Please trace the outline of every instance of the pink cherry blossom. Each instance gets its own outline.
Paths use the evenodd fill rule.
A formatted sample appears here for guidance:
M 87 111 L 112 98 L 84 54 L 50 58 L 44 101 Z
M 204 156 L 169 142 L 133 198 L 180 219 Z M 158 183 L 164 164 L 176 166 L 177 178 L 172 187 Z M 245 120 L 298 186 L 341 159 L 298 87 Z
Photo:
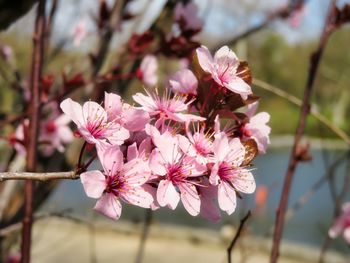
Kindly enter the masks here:
M 300 6 L 302 7 L 297 8 L 291 15 L 288 20 L 289 23 L 291 27 L 295 29 L 299 28 L 305 16 L 306 12 L 306 6 L 304 4 Z
M 158 71 L 158 65 L 156 57 L 152 55 L 146 55 L 143 59 L 137 72 L 137 76 L 143 84 L 147 87 L 153 87 L 157 84 L 158 80 L 157 69 Z
M 174 74 L 169 78 L 168 83 L 169 87 L 171 88 L 173 92 L 185 95 L 197 95 L 198 80 L 197 79 L 191 70 L 187 69 L 181 69 Z
M 348 202 L 342 205 L 342 213 L 336 220 L 332 227 L 330 228 L 328 233 L 331 238 L 335 238 L 342 234 L 347 243 L 350 245 L 350 202 Z
M 190 2 L 184 5 L 182 2 L 178 2 L 176 6 L 175 7 L 175 20 L 180 23 L 181 23 L 182 20 L 185 24 L 184 27 L 189 30 L 199 30 L 203 27 L 203 23 L 202 19 L 198 16 L 198 8 L 196 4 L 192 2 Z
M 15 131 L 15 133 L 9 136 L 9 143 L 14 147 L 18 154 L 22 156 L 26 156 L 26 149 L 24 145 L 23 146 L 24 140 L 24 130 L 27 129 L 28 129 L 29 124 L 29 120 L 27 119 L 26 118 L 23 122 L 18 125 Z
M 86 38 L 87 34 L 86 23 L 86 19 L 84 18 L 82 19 L 80 19 L 77 24 L 73 27 L 72 33 L 73 39 L 73 45 L 77 47 L 80 46 L 81 42 Z
M 81 135 L 88 143 L 93 144 L 114 144 L 121 145 L 129 136 L 129 132 L 119 124 L 114 121 L 108 121 L 107 113 L 104 108 L 95 102 L 88 101 L 82 106 L 69 98 L 63 101 L 60 105 L 62 110 L 77 126 L 78 130 Z
M 206 164 L 208 162 L 208 158 L 209 156 L 212 152 L 213 148 L 213 144 L 210 138 L 212 136 L 204 133 L 204 128 L 201 129 L 197 128 L 197 129 L 193 134 L 189 131 L 185 134 L 188 136 L 179 135 L 179 145 L 182 150 L 182 151 L 186 152 L 187 155 L 195 158 L 198 162 L 202 164 Z
M 141 187 L 148 179 L 150 175 L 148 164 L 142 160 L 137 158 L 129 160 L 126 164 L 123 161 L 123 155 L 118 146 L 109 146 L 111 147 L 103 148 L 97 147 L 98 155 L 103 167 L 103 172 L 95 170 L 82 173 L 80 177 L 85 191 L 88 196 L 92 198 L 99 198 L 95 206 L 95 209 L 102 214 L 113 219 L 119 219 L 121 214 L 122 206 L 119 200 L 135 205 L 149 209 L 153 201 L 152 196 Z
M 237 69 L 239 65 L 239 61 L 237 57 L 233 51 L 226 46 L 221 47 L 215 54 L 213 59 L 207 47 L 203 46 L 196 49 L 196 53 L 198 58 L 198 62 L 203 70 L 211 75 L 212 79 L 220 86 L 224 87 L 235 93 L 238 93 L 243 99 L 247 99 L 248 95 L 252 93 L 251 87 L 242 79 L 237 75 Z
M 160 97 L 157 93 L 153 93 L 147 92 L 147 96 L 141 93 L 138 93 L 133 96 L 133 99 L 142 106 L 143 109 L 148 112 L 150 116 L 160 117 L 158 119 L 168 119 L 180 122 L 200 121 L 204 121 L 205 118 L 190 114 L 182 113 L 188 110 L 188 106 L 191 102 L 185 103 L 186 98 L 181 96 L 176 95 L 171 99 L 166 93 L 164 97 Z
M 201 175 L 206 171 L 206 167 L 199 164 L 192 158 L 185 155 L 180 149 L 178 145 L 178 138 L 166 131 L 163 134 L 151 137 L 156 148 L 152 152 L 150 158 L 150 168 L 154 174 L 160 177 L 161 179 L 158 186 L 157 195 L 157 200 L 160 206 L 167 206 L 171 209 L 175 209 L 181 199 L 182 202 L 186 210 L 193 216 L 199 215 L 200 209 L 200 198 L 193 179 Z
M 212 159 L 213 165 L 209 179 L 209 182 L 213 185 L 218 185 L 218 202 L 221 209 L 231 215 L 235 211 L 236 205 L 236 190 L 245 193 L 253 193 L 256 187 L 254 178 L 250 171 L 244 167 L 240 167 L 240 166 L 244 160 L 245 153 L 245 149 L 238 138 L 234 138 L 229 140 L 226 134 L 224 132 L 217 134 L 216 133 L 213 148 L 214 155 Z
M 145 126 L 150 120 L 149 114 L 145 111 L 141 109 L 138 109 L 122 101 L 120 96 L 116 94 L 110 93 L 105 92 L 104 107 L 107 113 L 107 122 L 114 122 L 118 123 L 127 129 L 133 132 L 143 130 Z
M 267 124 L 270 119 L 270 115 L 266 112 L 261 112 L 255 115 L 254 114 L 256 111 L 258 105 L 258 101 L 254 103 L 249 105 L 246 114 L 249 118 L 249 122 L 245 123 L 241 128 L 241 132 L 243 136 L 243 140 L 246 139 L 251 138 L 255 140 L 257 144 L 259 152 L 262 154 L 266 152 L 267 147 L 270 142 L 269 136 L 271 129 Z
M 44 155 L 48 156 L 52 154 L 55 148 L 60 152 L 64 152 L 64 144 L 71 143 L 74 138 L 73 133 L 68 125 L 71 120 L 67 115 L 62 114 L 56 118 L 51 118 L 42 123 L 40 133 L 40 141 L 44 142 L 42 149 Z

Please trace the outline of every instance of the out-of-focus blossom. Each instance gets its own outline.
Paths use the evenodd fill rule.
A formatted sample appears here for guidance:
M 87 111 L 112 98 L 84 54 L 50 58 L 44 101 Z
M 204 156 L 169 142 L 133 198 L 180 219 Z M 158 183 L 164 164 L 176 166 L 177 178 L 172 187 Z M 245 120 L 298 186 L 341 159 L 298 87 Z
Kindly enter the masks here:
M 291 27 L 295 29 L 299 28 L 305 16 L 306 12 L 306 7 L 307 6 L 303 5 L 302 6 L 295 10 L 291 15 L 288 20 Z
M 186 30 L 199 30 L 203 27 L 203 23 L 202 19 L 198 16 L 198 8 L 196 4 L 192 2 L 186 3 L 188 4 L 183 4 L 182 2 L 178 2 L 175 8 L 175 20 Z
M 331 238 L 335 238 L 339 236 L 339 235 L 343 235 L 343 237 L 348 244 L 350 245 L 350 202 L 348 202 L 342 205 L 342 213 L 336 220 L 332 227 L 330 228 L 328 233 Z
M 95 102 L 85 102 L 83 106 L 72 100 L 69 98 L 61 102 L 60 106 L 62 110 L 77 126 L 78 130 L 80 134 L 88 143 L 93 144 L 114 144 L 121 145 L 129 136 L 129 131 L 116 122 L 112 121 L 108 122 L 108 118 L 107 113 L 104 108 Z
M 254 177 L 248 169 L 240 166 L 244 160 L 245 153 L 245 149 L 238 138 L 234 138 L 229 140 L 226 134 L 224 132 L 215 135 L 213 150 L 214 154 L 212 160 L 214 164 L 211 170 L 209 181 L 212 185 L 218 185 L 218 202 L 221 209 L 231 215 L 235 211 L 236 205 L 236 195 L 235 191 L 239 191 L 245 193 L 253 193 L 256 187 Z
M 271 129 L 267 124 L 270 119 L 270 115 L 266 112 L 261 112 L 255 115 L 254 115 L 258 106 L 258 102 L 249 105 L 246 114 L 249 118 L 249 121 L 241 126 L 240 131 L 244 139 L 251 138 L 255 140 L 257 144 L 259 152 L 262 154 L 266 152 L 267 147 L 270 142 L 269 136 Z
M 157 84 L 158 80 L 157 69 L 158 71 L 158 63 L 156 57 L 152 55 L 149 55 L 145 56 L 141 63 L 139 68 L 137 71 L 137 76 L 144 85 L 148 87 L 153 87 Z
M 255 204 L 258 211 L 261 211 L 266 205 L 267 200 L 268 196 L 268 190 L 267 186 L 263 185 L 259 185 L 256 190 L 255 195 Z
M 24 145 L 24 140 L 25 136 L 24 133 L 26 129 L 27 131 L 29 124 L 29 120 L 27 119 L 26 118 L 23 122 L 18 125 L 15 131 L 15 133 L 10 135 L 9 138 L 9 142 L 15 149 L 19 155 L 26 156 L 26 149 Z
M 87 19 L 83 18 L 78 21 L 78 22 L 73 28 L 72 32 L 73 40 L 73 45 L 77 47 L 80 46 L 81 42 L 85 39 L 87 35 L 87 31 L 86 20 Z
M 237 70 L 239 65 L 239 61 L 237 57 L 233 51 L 226 46 L 224 46 L 217 51 L 216 52 L 213 59 L 207 47 L 203 46 L 196 49 L 199 64 L 204 71 L 210 74 L 212 78 L 218 85 L 226 88 L 231 91 L 240 95 L 243 99 L 247 99 L 248 95 L 252 94 L 251 87 L 241 78 L 237 74 Z
M 56 148 L 60 152 L 64 152 L 64 144 L 69 144 L 74 138 L 73 133 L 69 127 L 70 119 L 67 115 L 62 114 L 56 118 L 51 118 L 42 123 L 40 133 L 40 137 L 38 138 L 42 141 L 43 145 L 42 150 L 45 156 L 50 156 Z
M 92 198 L 99 198 L 95 206 L 95 210 L 108 217 L 114 219 L 119 219 L 122 209 L 121 201 L 149 209 L 153 201 L 152 196 L 141 186 L 148 180 L 150 173 L 147 163 L 142 160 L 137 158 L 130 160 L 125 164 L 123 160 L 123 155 L 118 146 L 112 146 L 104 149 L 98 148 L 98 155 L 103 167 L 103 172 L 95 170 L 82 173 L 80 177 L 85 191 L 88 196 Z
M 11 46 L 7 45 L 4 45 L 0 46 L 0 56 L 6 61 L 10 61 L 12 59 L 13 55 L 13 50 Z
M 186 95 L 197 95 L 198 80 L 197 79 L 191 70 L 187 69 L 181 69 L 174 74 L 169 78 L 168 83 L 169 87 L 171 88 L 173 92 Z

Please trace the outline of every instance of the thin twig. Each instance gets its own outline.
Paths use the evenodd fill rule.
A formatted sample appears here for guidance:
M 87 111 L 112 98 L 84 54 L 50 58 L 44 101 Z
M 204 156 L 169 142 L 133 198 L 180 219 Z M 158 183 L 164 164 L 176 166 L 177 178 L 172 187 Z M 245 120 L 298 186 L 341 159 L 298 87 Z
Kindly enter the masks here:
M 228 263 L 231 263 L 232 261 L 231 257 L 232 251 L 236 243 L 240 236 L 243 229 L 244 225 L 248 219 L 251 215 L 251 211 L 248 211 L 246 215 L 243 219 L 241 219 L 239 227 L 237 231 L 228 248 L 227 249 Z
M 299 144 L 305 129 L 306 120 L 310 109 L 310 102 L 314 84 L 321 58 L 328 39 L 333 29 L 332 24 L 336 10 L 336 0 L 333 0 L 330 5 L 325 26 L 320 39 L 319 45 L 315 53 L 311 56 L 309 72 L 302 103 L 300 117 L 294 140 L 293 148 L 291 153 L 283 187 L 280 202 L 276 214 L 275 228 L 274 231 L 270 262 L 275 263 L 277 262 L 279 255 L 279 249 L 282 236 L 286 212 L 288 204 L 289 194 L 297 165 L 298 165 L 299 159 L 297 152 Z
M 70 171 L 68 172 L 45 172 L 41 173 L 27 172 L 8 172 L 0 173 L 0 182 L 6 181 L 9 180 L 26 180 L 45 181 L 63 179 L 68 179 L 72 180 L 79 179 L 80 177 L 81 176 L 74 171 Z
M 46 21 L 45 12 L 46 0 L 40 0 L 39 2 L 33 40 L 33 51 L 31 69 L 31 80 L 30 84 L 31 88 L 31 98 L 28 135 L 26 139 L 27 145 L 27 160 L 26 167 L 27 171 L 33 172 L 36 170 L 37 156 L 37 152 L 38 132 L 40 121 L 40 81 L 42 72 L 43 58 L 44 54 L 45 30 Z M 29 263 L 30 261 L 31 240 L 33 205 L 33 194 L 34 186 L 32 181 L 28 180 L 25 184 L 25 191 L 24 212 L 21 251 L 21 263 Z
M 253 80 L 253 84 L 258 87 L 273 93 L 274 94 L 285 99 L 294 104 L 298 106 L 302 106 L 302 100 L 287 92 L 277 87 L 258 79 L 254 78 Z M 331 130 L 332 132 L 349 145 L 350 145 L 350 137 L 341 129 L 337 126 L 335 125 L 323 115 L 318 112 L 317 108 L 313 105 L 311 105 L 310 112 L 311 115 L 313 116 L 320 122 L 325 126 Z
M 333 216 L 334 220 L 340 215 L 341 211 L 341 207 L 348 192 L 350 183 L 350 164 L 348 161 L 347 166 L 345 172 L 344 181 L 342 185 L 342 188 L 339 194 L 336 196 L 334 209 Z M 326 237 L 321 250 L 319 261 L 319 263 L 323 263 L 326 252 L 328 249 L 331 243 L 331 239 L 329 235 L 326 235 Z
M 141 263 L 143 258 L 145 247 L 146 241 L 148 236 L 151 223 L 152 219 L 152 214 L 153 214 L 152 210 L 148 209 L 145 212 L 145 219 L 142 232 L 139 246 L 136 258 L 135 263 Z
M 213 50 L 215 50 L 219 49 L 222 45 L 227 45 L 231 46 L 235 44 L 240 40 L 245 38 L 265 28 L 269 25 L 274 21 L 281 18 L 284 19 L 288 18 L 294 12 L 304 4 L 305 0 L 290 0 L 286 5 L 270 12 L 262 22 L 247 29 L 243 32 L 228 41 L 227 40 L 218 44 Z

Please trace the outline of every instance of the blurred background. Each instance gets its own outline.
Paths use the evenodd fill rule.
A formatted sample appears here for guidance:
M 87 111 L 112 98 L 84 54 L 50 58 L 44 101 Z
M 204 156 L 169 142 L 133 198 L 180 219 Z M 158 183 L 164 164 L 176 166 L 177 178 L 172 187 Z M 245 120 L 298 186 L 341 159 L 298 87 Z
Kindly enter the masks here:
M 270 124 L 272 128 L 270 149 L 254 161 L 256 168 L 254 172 L 258 187 L 259 195 L 245 196 L 238 204 L 237 212 L 230 216 L 226 216 L 217 224 L 189 216 L 182 208 L 173 211 L 162 209 L 153 213 L 151 227 L 164 224 L 212 230 L 224 239 L 232 233 L 248 209 L 254 212 L 246 231 L 254 237 L 270 238 L 291 146 L 299 115 L 298 101 L 290 97 L 302 98 L 308 72 L 310 55 L 316 48 L 330 1 L 326 0 L 309 0 L 294 14 L 284 17 L 272 16 L 290 1 L 267 0 L 263 1 L 249 0 L 196 0 L 204 26 L 196 40 L 214 51 L 226 43 L 234 50 L 240 59 L 248 61 L 254 78 L 259 81 L 253 87 L 254 94 L 261 97 L 259 111 L 268 111 L 271 116 Z M 349 147 L 329 126 L 342 130 L 347 137 L 350 133 L 350 54 L 349 50 L 350 28 L 346 25 L 332 35 L 326 49 L 317 77 L 312 101 L 314 111 L 327 119 L 328 127 L 313 116 L 308 117 L 305 141 L 310 143 L 312 159 L 299 165 L 290 197 L 290 207 L 284 236 L 286 240 L 309 247 L 317 254 L 324 244 L 328 230 L 333 221 L 335 198 L 345 184 L 349 171 Z M 45 63 L 45 73 L 59 75 L 63 72 L 89 72 L 90 66 L 90 55 L 98 45 L 100 36 L 95 22 L 98 16 L 98 0 L 60 0 L 57 8 L 49 45 L 50 51 Z M 36 10 L 32 9 L 0 34 L 0 47 L 2 54 L 0 61 L 0 114 L 21 112 L 23 106 L 14 89 L 12 83 L 19 79 L 24 86 L 28 84 L 32 46 L 31 41 Z M 171 24 L 172 16 L 162 15 L 168 0 L 134 0 L 127 4 L 128 9 L 135 17 L 116 28 L 112 38 L 102 72 L 118 60 L 133 33 L 142 33 L 156 23 Z M 91 221 L 107 221 L 91 211 L 95 201 L 87 198 L 79 181 L 64 181 L 51 188 L 49 197 L 40 205 L 40 213 L 59 211 Z M 140 226 L 149 215 L 143 210 L 125 206 L 121 221 Z M 176 71 L 179 66 L 167 58 L 159 56 L 160 72 L 164 83 L 167 75 Z M 349 248 L 341 238 L 330 243 L 330 248 L 342 254 L 345 258 L 349 256 Z M 67 149 L 67 164 L 76 162 L 76 150 L 82 142 L 75 142 Z M 130 101 L 130 94 L 143 89 L 139 82 L 131 81 L 123 98 Z M 78 24 L 83 24 L 87 34 L 79 44 L 75 42 L 74 34 Z M 6 140 L 1 140 L 1 160 L 4 164 L 9 157 L 9 145 Z M 236 38 L 251 28 L 257 28 L 256 32 L 244 37 Z M 1 137 L 11 132 L 11 127 L 1 127 Z M 45 228 L 42 224 L 42 233 L 33 237 L 43 240 Z M 350 194 L 348 190 L 342 200 L 350 200 Z M 53 170 L 57 163 L 55 159 L 50 161 Z M 350 1 L 337 1 L 340 7 Z M 55 246 L 44 241 L 49 250 Z M 20 73 L 20 77 L 13 74 L 13 69 Z M 115 1 L 106 1 L 110 7 Z M 91 249 L 91 242 L 86 246 Z

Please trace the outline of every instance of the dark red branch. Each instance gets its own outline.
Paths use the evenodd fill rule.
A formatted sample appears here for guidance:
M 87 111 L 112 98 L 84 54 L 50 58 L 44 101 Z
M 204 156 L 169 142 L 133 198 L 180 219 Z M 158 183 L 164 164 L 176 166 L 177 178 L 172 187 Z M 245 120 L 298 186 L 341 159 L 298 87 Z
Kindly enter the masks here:
M 232 251 L 236 243 L 240 236 L 246 222 L 251 215 L 251 211 L 248 211 L 248 212 L 244 218 L 242 219 L 241 219 L 239 227 L 227 250 L 228 259 L 228 263 L 231 263 L 232 257 L 231 259 Z
M 31 98 L 29 112 L 29 126 L 28 137 L 26 138 L 27 156 L 26 170 L 33 173 L 36 169 L 37 157 L 38 130 L 40 119 L 40 82 L 42 70 L 45 36 L 45 0 L 40 0 L 38 7 L 37 16 L 35 24 L 35 29 L 33 39 L 33 48 L 31 70 L 30 86 L 31 88 Z M 22 240 L 21 249 L 21 262 L 26 263 L 30 262 L 31 236 L 33 217 L 33 188 L 34 186 L 32 181 L 28 180 L 25 184 L 25 212 L 23 220 Z
M 304 93 L 301 109 L 299 121 L 295 135 L 294 142 L 286 174 L 279 205 L 276 214 L 276 218 L 270 262 L 273 263 L 277 262 L 279 255 L 279 249 L 283 231 L 286 210 L 288 206 L 289 193 L 292 185 L 292 183 L 296 168 L 299 162 L 297 151 L 301 139 L 305 129 L 306 120 L 310 110 L 310 102 L 314 84 L 319 64 L 329 37 L 334 28 L 333 24 L 336 11 L 336 0 L 333 0 L 330 5 L 324 29 L 321 36 L 317 50 L 312 55 L 310 61 L 310 65 L 308 77 Z

